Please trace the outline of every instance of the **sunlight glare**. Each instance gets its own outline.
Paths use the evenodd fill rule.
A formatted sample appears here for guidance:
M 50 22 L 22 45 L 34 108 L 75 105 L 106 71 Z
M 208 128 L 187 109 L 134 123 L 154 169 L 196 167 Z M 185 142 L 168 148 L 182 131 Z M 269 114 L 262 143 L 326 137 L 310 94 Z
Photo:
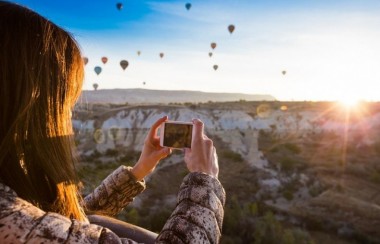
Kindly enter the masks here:
M 338 102 L 339 102 L 340 105 L 347 109 L 351 109 L 356 108 L 359 104 L 360 100 L 357 98 L 351 96 L 347 96 L 347 97 L 340 98 Z

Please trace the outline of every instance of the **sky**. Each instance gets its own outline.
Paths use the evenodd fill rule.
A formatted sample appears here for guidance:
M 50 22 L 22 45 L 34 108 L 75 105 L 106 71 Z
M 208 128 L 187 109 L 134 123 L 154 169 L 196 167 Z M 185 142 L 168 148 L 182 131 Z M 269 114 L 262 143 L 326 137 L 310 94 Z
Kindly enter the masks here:
M 84 89 L 93 90 L 93 84 L 97 83 L 100 89 L 127 88 L 138 88 L 168 90 L 192 90 L 210 92 L 234 92 L 250 94 L 269 94 L 280 100 L 299 100 L 303 101 L 332 100 L 351 100 L 380 101 L 380 1 L 375 0 L 225 0 L 164 1 L 126 0 L 80 0 L 53 1 L 49 0 L 21 0 L 16 2 L 32 9 L 70 32 L 80 45 L 83 54 L 89 61 L 85 67 L 85 78 Z M 129 64 L 124 71 L 120 65 L 120 60 L 127 60 Z M 234 33 L 230 33 L 227 28 L 232 23 L 235 27 Z M 96 66 L 102 67 L 102 71 L 98 76 L 94 70 Z M 116 3 L 122 3 L 123 9 L 117 10 Z M 102 56 L 108 58 L 106 65 L 101 62 Z M 214 50 L 210 45 L 213 41 L 218 45 Z M 185 4 L 190 2 L 191 8 L 187 10 Z M 164 53 L 163 59 L 158 55 Z M 219 66 L 215 71 L 214 65 Z

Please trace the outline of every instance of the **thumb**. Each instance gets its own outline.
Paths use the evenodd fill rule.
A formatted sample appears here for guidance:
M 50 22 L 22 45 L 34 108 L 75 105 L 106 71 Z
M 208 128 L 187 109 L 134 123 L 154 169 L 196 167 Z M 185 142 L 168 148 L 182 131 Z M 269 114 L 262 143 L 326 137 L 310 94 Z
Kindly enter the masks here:
M 157 153 L 159 157 L 159 159 L 161 159 L 165 158 L 172 153 L 172 149 L 168 147 L 163 147 L 165 148 L 160 149 Z

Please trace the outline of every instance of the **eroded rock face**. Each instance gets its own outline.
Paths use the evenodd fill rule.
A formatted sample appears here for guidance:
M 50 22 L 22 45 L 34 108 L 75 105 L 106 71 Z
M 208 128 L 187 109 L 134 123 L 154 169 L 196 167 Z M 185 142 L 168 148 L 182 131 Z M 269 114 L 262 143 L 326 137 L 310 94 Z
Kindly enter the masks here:
M 189 121 L 193 118 L 199 118 L 204 122 L 206 134 L 212 137 L 219 138 L 220 142 L 234 152 L 240 155 L 249 166 L 261 172 L 258 179 L 260 190 L 256 193 L 256 198 L 261 200 L 271 207 L 315 225 L 329 220 L 339 235 L 354 235 L 356 231 L 360 233 L 366 233 L 380 238 L 380 234 L 376 232 L 380 217 L 380 198 L 376 192 L 378 185 L 366 182 L 359 182 L 359 179 L 351 176 L 344 178 L 343 191 L 338 191 L 333 187 L 343 181 L 330 173 L 325 174 L 326 167 L 315 165 L 306 172 L 295 172 L 291 174 L 284 174 L 278 162 L 269 160 L 265 152 L 260 150 L 259 143 L 260 131 L 264 131 L 283 144 L 291 134 L 301 146 L 309 142 L 313 135 L 326 134 L 330 137 L 312 142 L 323 144 L 319 152 L 308 158 L 316 158 L 324 156 L 339 139 L 344 137 L 344 132 L 350 132 L 347 143 L 354 148 L 363 148 L 376 142 L 376 128 L 380 128 L 380 113 L 376 113 L 348 124 L 333 117 L 321 116 L 321 111 L 311 110 L 273 110 L 263 116 L 258 114 L 255 108 L 226 107 L 218 104 L 211 106 L 193 108 L 186 106 L 160 106 L 156 105 L 116 107 L 101 105 L 85 109 L 78 107 L 73 122 L 79 151 L 84 155 L 92 155 L 95 150 L 103 154 L 110 149 L 124 148 L 136 151 L 140 151 L 150 127 L 159 118 L 165 115 L 169 116 L 169 120 Z M 182 157 L 173 154 L 168 163 L 158 167 L 170 167 L 182 161 Z M 284 190 L 289 183 L 293 184 L 293 192 L 291 197 L 284 195 Z M 365 129 L 366 137 L 358 132 Z M 352 209 L 345 207 L 345 203 L 349 203 Z M 361 190 L 364 186 L 367 193 Z

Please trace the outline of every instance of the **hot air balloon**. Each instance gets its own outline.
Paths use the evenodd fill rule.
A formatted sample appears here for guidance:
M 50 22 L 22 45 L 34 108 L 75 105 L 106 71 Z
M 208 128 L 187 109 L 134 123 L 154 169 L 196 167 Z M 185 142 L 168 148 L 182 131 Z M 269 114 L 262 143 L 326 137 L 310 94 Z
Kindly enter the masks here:
M 121 10 L 123 8 L 123 4 L 121 3 L 117 3 L 116 6 L 118 10 Z
M 146 85 L 146 82 L 144 80 L 143 85 Z
M 218 65 L 214 65 L 213 67 L 215 71 L 216 70 L 218 69 Z
M 98 75 L 101 73 L 102 69 L 101 67 L 97 66 L 94 68 L 95 73 Z
M 140 56 L 141 52 L 142 51 L 137 51 L 138 56 Z
M 191 7 L 192 6 L 191 3 L 186 3 L 185 6 L 188 11 Z
M 124 71 L 128 66 L 129 64 L 127 60 L 121 60 L 120 63 L 120 65 Z
M 208 56 L 209 54 L 209 57 L 212 57 L 213 53 L 211 52 L 209 52 Z
M 159 54 L 160 58 L 163 58 L 164 54 L 165 53 L 161 53 Z
M 93 85 L 94 90 L 96 91 L 98 89 L 98 85 L 99 84 L 95 83 Z
M 231 35 L 235 29 L 235 26 L 231 24 L 231 25 L 228 26 L 228 30 L 230 33 Z
M 106 57 L 102 57 L 101 60 L 103 63 L 104 64 L 106 64 L 108 60 L 108 58 Z
M 283 69 L 282 74 L 285 75 L 286 73 L 285 69 L 284 71 Z
M 214 49 L 216 48 L 217 44 L 214 42 L 211 43 L 211 48 Z
M 89 60 L 88 59 L 87 57 L 83 57 L 83 61 L 85 65 L 87 64 Z

